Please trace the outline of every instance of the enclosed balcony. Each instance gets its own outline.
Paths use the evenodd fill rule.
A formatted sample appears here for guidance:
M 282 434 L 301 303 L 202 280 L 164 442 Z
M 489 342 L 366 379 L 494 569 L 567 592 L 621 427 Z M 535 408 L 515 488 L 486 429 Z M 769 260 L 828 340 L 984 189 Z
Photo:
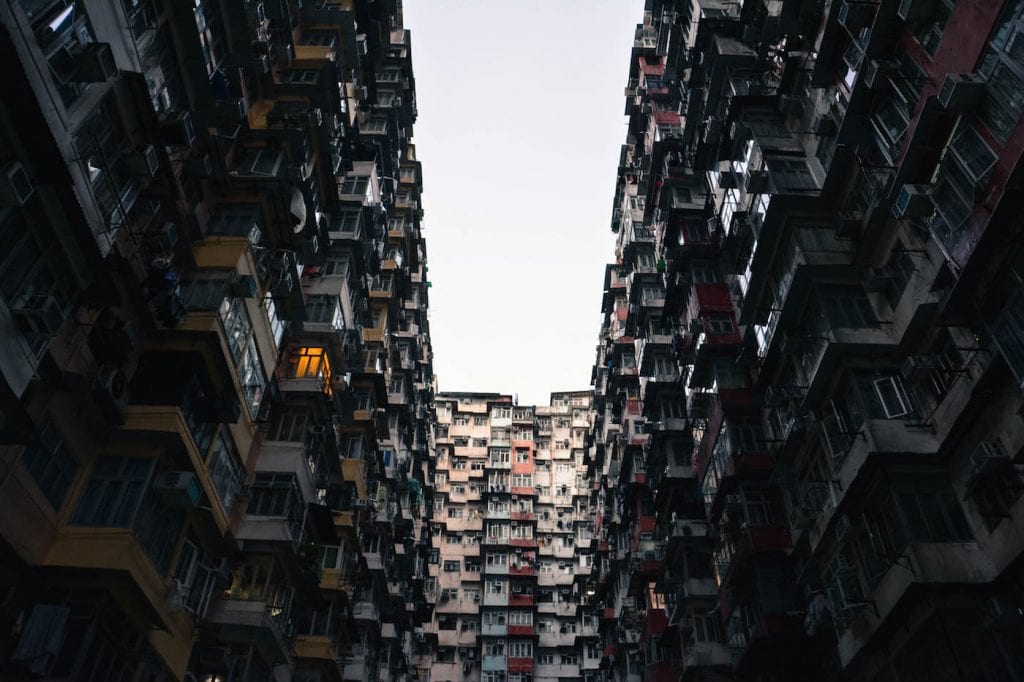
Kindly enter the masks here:
M 292 633 L 291 608 L 294 588 L 283 579 L 278 565 L 268 556 L 254 556 L 233 568 L 231 583 L 222 598 L 211 605 L 207 618 L 225 640 L 242 637 L 256 643 L 274 664 L 290 664 L 292 660 L 289 639 Z

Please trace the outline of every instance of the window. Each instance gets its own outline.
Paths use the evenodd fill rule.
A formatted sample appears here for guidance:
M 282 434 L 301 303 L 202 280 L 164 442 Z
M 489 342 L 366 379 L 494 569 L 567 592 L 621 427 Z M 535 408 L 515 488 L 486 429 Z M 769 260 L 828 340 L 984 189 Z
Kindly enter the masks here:
M 290 517 L 297 517 L 300 531 L 304 509 L 304 503 L 295 474 L 285 473 L 272 473 L 258 472 L 250 488 L 250 499 L 247 509 L 248 514 L 257 516 Z M 292 538 L 297 539 L 301 533 L 294 533 Z
M 800 158 L 771 157 L 766 160 L 766 169 L 770 172 L 770 176 L 774 185 L 781 190 L 790 192 L 811 191 L 818 189 L 817 184 L 809 169 L 806 159 Z
M 279 412 L 269 434 L 269 440 L 292 441 L 304 441 L 309 430 L 309 413 L 305 410 L 292 409 Z
M 896 308 L 916 269 L 913 258 L 904 246 L 901 241 L 897 241 L 886 264 L 885 273 L 887 277 L 884 292 L 887 301 L 892 309 Z
M 460 572 L 460 565 L 458 560 L 445 560 L 443 564 L 443 568 L 444 572 Z
M 251 321 L 242 298 L 225 298 L 220 307 L 220 318 L 239 376 L 251 416 L 255 417 L 261 402 L 266 380 L 257 350 Z
M 822 292 L 820 296 L 820 301 L 822 312 L 828 324 L 834 328 L 853 328 L 874 326 L 877 322 L 873 308 L 865 292 L 860 287 L 835 287 Z
M 316 84 L 319 75 L 317 71 L 313 70 L 292 70 L 288 72 L 288 83 Z
M 78 463 L 70 456 L 54 426 L 47 419 L 39 430 L 40 448 L 27 447 L 22 455 L 22 463 L 55 511 L 59 511 L 74 479 Z
M 283 157 L 281 153 L 274 149 L 251 149 L 243 158 L 237 169 L 238 174 L 256 176 L 276 176 L 282 164 Z
M 214 488 L 217 492 L 226 513 L 230 513 L 234 506 L 236 498 L 244 483 L 246 473 L 229 429 L 221 427 L 217 436 L 214 440 L 214 444 L 207 461 L 207 465 Z
M 97 461 L 86 489 L 80 498 L 71 521 L 76 525 L 129 527 L 133 519 L 155 466 L 155 461 L 151 459 L 102 457 Z
M 366 196 L 370 188 L 369 181 L 369 177 L 365 176 L 352 176 L 345 179 L 338 187 L 338 191 L 339 195 L 352 196 L 362 198 Z
M 305 303 L 306 321 L 310 323 L 322 323 L 331 324 L 340 329 L 344 327 L 341 318 L 340 301 L 337 296 L 313 294 L 306 296 Z
M 765 526 L 783 526 L 787 523 L 784 509 L 781 498 L 777 492 L 749 490 L 744 492 L 746 518 L 748 525 L 752 527 Z
M 484 612 L 484 622 L 486 625 L 497 626 L 505 626 L 507 621 L 506 614 L 504 611 L 489 610 Z
M 869 583 L 874 584 L 881 575 L 904 551 L 911 541 L 943 542 L 959 542 L 971 540 L 972 536 L 958 499 L 946 476 L 917 474 L 912 477 L 890 474 L 866 498 L 864 518 L 871 549 L 865 568 L 869 576 Z
M 209 311 L 218 310 L 225 299 L 230 281 L 230 275 L 221 271 L 208 271 L 193 274 L 182 289 L 182 296 L 185 307 L 190 311 Z
M 446 544 L 452 545 L 457 544 L 461 544 L 461 538 L 458 534 L 452 533 L 445 533 L 445 540 Z
M 574 653 L 569 654 L 560 654 L 560 661 L 561 665 L 571 665 L 573 666 L 578 665 L 578 656 Z
M 484 648 L 484 654 L 487 656 L 495 656 L 500 657 L 505 655 L 505 644 L 504 640 L 494 639 L 489 639 L 485 641 Z
M 387 119 L 383 117 L 371 117 L 361 129 L 361 133 L 378 134 L 385 133 L 387 129 Z
M 79 500 L 71 519 L 73 525 L 131 528 L 161 575 L 166 574 L 184 521 L 183 511 L 169 507 L 156 495 L 148 489 L 156 468 L 154 459 L 101 457 L 95 463 L 91 477 Z
M 910 415 L 910 406 L 897 377 L 893 375 L 873 380 L 874 396 L 881 407 L 886 419 Z
M 524 626 L 533 624 L 533 612 L 525 610 L 512 610 L 509 614 L 509 625 L 519 625 Z
M 516 448 L 516 463 L 528 463 L 530 460 L 530 454 L 528 449 L 522 449 Z
M 508 653 L 509 657 L 524 658 L 532 658 L 533 654 L 533 647 L 532 642 L 523 640 L 509 640 Z
M 711 313 L 708 315 L 709 333 L 717 335 L 730 334 L 735 331 L 732 320 L 732 316 L 727 313 Z
M 513 488 L 519 487 L 520 488 L 533 488 L 533 477 L 529 474 L 514 474 L 511 478 L 512 482 L 511 484 Z
M 275 303 L 271 293 L 267 292 L 263 300 L 263 308 L 271 328 L 275 346 L 279 349 L 286 327 L 286 322 L 278 317 Z
M 475 426 L 487 426 L 487 417 L 483 416 L 474 416 L 473 421 Z

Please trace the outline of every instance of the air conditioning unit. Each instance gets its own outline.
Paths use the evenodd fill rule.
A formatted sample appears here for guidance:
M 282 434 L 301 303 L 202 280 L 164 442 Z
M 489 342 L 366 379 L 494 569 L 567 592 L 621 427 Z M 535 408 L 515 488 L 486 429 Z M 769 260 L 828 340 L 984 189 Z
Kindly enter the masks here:
M 55 298 L 51 296 L 35 295 L 24 298 L 13 307 L 12 312 L 16 320 L 23 330 L 35 334 L 47 336 L 54 336 L 59 330 L 64 320 L 63 312 Z
M 960 112 L 965 112 L 975 109 L 980 102 L 985 92 L 985 78 L 977 74 L 951 74 L 946 76 L 944 83 L 938 95 L 939 104 L 944 108 Z
M 156 148 L 151 144 L 139 148 L 127 155 L 127 165 L 135 175 L 145 177 L 153 177 L 159 169 L 159 159 Z
M 0 165 L 0 205 L 9 206 L 23 206 L 31 196 L 34 190 L 30 179 L 20 162 L 12 161 Z
M 921 184 L 907 184 L 902 187 L 892 209 L 893 215 L 898 218 L 922 218 L 930 216 L 934 210 L 934 205 L 931 198 L 932 186 Z
M 199 481 L 193 472 L 187 471 L 166 471 L 158 475 L 153 487 L 154 491 L 168 504 L 180 508 L 194 508 L 198 503 L 202 493 Z
M 911 355 L 906 358 L 901 367 L 900 374 L 905 383 L 912 384 L 924 378 L 938 367 L 937 358 L 931 355 Z
M 997 473 L 1005 469 L 1011 462 L 1000 440 L 996 438 L 980 442 L 971 455 L 971 473 L 976 476 Z
M 109 43 L 90 43 L 74 56 L 75 68 L 71 79 L 77 82 L 100 83 L 107 81 L 117 74 L 117 68 Z
M 118 367 L 113 365 L 105 365 L 100 367 L 91 387 L 92 396 L 105 418 L 112 423 L 122 423 L 123 419 L 122 415 L 129 402 L 128 387 L 127 379 Z

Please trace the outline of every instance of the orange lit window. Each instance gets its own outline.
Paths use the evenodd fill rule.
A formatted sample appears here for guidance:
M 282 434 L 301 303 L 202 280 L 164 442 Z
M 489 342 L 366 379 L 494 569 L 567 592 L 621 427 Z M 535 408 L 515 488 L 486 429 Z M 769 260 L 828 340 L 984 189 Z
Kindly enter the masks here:
M 318 378 L 323 381 L 324 392 L 330 395 L 331 391 L 331 373 L 329 360 L 324 349 L 316 347 L 299 347 L 292 356 L 293 378 Z

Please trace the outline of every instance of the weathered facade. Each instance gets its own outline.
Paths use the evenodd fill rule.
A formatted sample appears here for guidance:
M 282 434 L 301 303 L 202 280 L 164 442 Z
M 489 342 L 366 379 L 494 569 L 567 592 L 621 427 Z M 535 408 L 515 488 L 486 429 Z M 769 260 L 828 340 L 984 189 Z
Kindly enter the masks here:
M 1021 467 L 1024 463 L 1021 383 L 1024 373 L 1020 278 L 1021 59 L 1012 49 L 1024 29 L 1019 2 L 669 2 L 651 0 L 637 29 L 626 92 L 629 133 L 621 157 L 611 226 L 618 236 L 615 262 L 608 266 L 596 364 L 593 441 L 588 455 L 599 552 L 593 600 L 602 610 L 603 668 L 613 680 L 1024 680 Z
M 401 1 L 221 2 L 13 0 L 0 3 L 0 47 L 5 57 L 0 134 L 0 463 L 0 677 L 6 680 L 363 680 L 415 678 L 413 630 L 431 615 L 424 593 L 430 510 L 423 493 L 433 389 L 427 307 L 426 248 L 420 232 L 421 169 L 411 139 L 416 112 L 410 33 L 403 28 Z

